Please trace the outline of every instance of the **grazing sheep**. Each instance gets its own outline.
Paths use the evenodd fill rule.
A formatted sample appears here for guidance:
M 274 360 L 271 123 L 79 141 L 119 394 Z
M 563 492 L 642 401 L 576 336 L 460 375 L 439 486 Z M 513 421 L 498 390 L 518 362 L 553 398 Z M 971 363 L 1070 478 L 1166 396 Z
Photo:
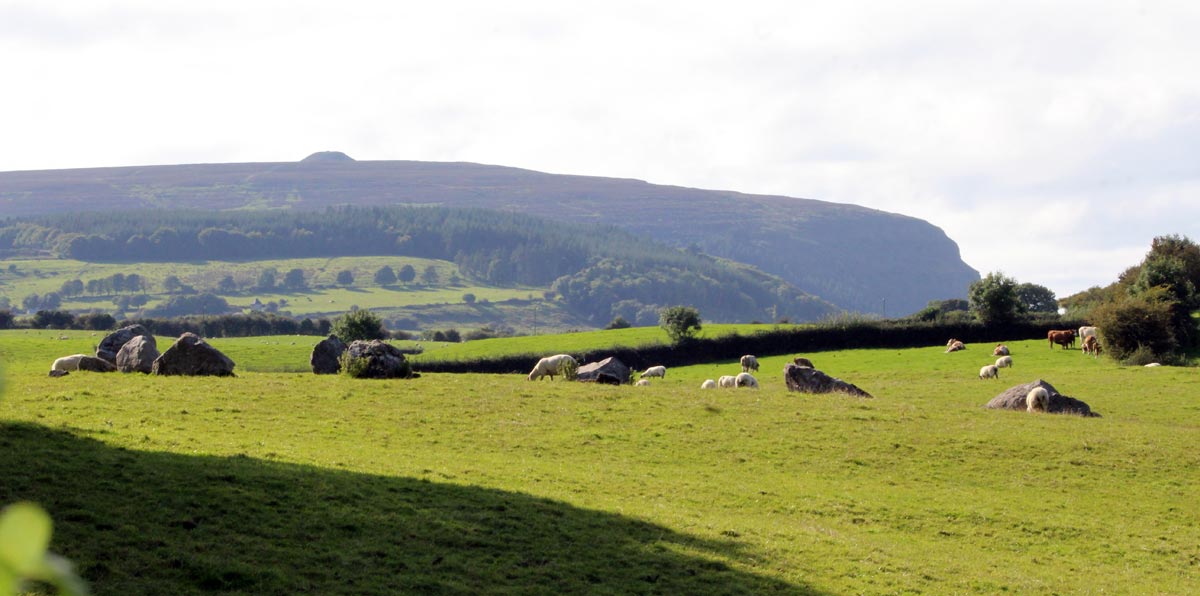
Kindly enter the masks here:
M 1156 362 L 1145 364 L 1144 367 L 1158 367 L 1162 366 L 1160 363 Z
M 88 355 L 82 354 L 75 354 L 56 359 L 51 366 L 51 371 L 65 371 L 70 372 L 79 370 L 79 362 Z
M 635 386 L 648 386 L 650 385 L 650 381 L 646 379 L 639 379 L 635 384 Z
M 994 378 L 998 378 L 998 369 L 996 365 L 986 365 L 981 368 L 979 374 L 980 379 Z
M 724 375 L 719 378 L 717 382 L 718 386 L 722 388 L 733 388 L 737 387 L 736 381 L 736 377 L 727 375 Z
M 759 364 L 755 356 L 751 355 L 743 355 L 740 359 L 740 364 L 742 368 L 742 372 L 748 372 L 752 370 L 756 372 L 759 370 Z
M 1028 412 L 1044 412 L 1048 411 L 1049 401 L 1049 392 L 1043 387 L 1039 386 L 1034 388 L 1026 395 L 1026 404 Z
M 744 372 L 738 374 L 735 378 L 735 387 L 746 387 L 758 389 L 759 387 L 756 379 L 748 373 Z
M 956 351 L 965 350 L 965 344 L 959 340 L 955 339 L 951 339 L 947 345 L 946 353 L 954 352 Z
M 571 356 L 564 353 L 540 359 L 532 371 L 528 374 L 528 379 L 532 381 L 538 380 L 545 376 L 549 376 L 552 381 L 555 375 L 562 375 L 569 380 L 573 378 L 578 367 L 578 362 Z
M 1011 357 L 1006 355 L 997 359 L 995 363 L 995 368 L 1007 368 L 1013 366 L 1013 361 Z
M 717 387 L 716 381 L 710 379 L 706 379 L 701 385 L 701 389 L 712 389 Z
M 997 344 L 993 351 L 993 356 L 1006 356 L 1010 355 L 1010 351 L 1008 347 L 1002 344 Z
M 794 364 L 799 367 L 815 368 L 814 364 L 810 359 L 803 357 L 795 357 L 794 360 Z
M 665 374 L 666 370 L 665 366 L 655 366 L 648 368 L 645 372 L 641 373 L 640 378 L 654 377 L 665 378 Z

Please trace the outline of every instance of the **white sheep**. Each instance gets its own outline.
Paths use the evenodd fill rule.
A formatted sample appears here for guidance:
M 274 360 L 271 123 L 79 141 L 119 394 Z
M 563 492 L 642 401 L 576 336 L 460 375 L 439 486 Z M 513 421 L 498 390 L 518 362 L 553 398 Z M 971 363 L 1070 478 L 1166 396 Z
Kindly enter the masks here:
M 1048 411 L 1049 401 L 1049 393 L 1044 387 L 1038 386 L 1032 389 L 1026 396 L 1027 411 L 1032 412 L 1039 411 L 1044 412 Z
M 665 378 L 665 374 L 666 370 L 665 366 L 655 366 L 648 368 L 645 372 L 641 373 L 640 378 L 654 377 Z
M 719 378 L 717 382 L 718 386 L 722 388 L 734 388 L 737 386 L 736 381 L 736 377 L 727 375 L 724 375 Z
M 84 358 L 88 356 L 84 354 L 74 354 L 56 359 L 51 366 L 51 371 L 66 371 L 70 372 L 79 370 L 79 363 Z
M 979 374 L 979 379 L 994 378 L 998 378 L 998 369 L 996 365 L 986 365 L 981 368 Z
M 995 363 L 996 368 L 1007 368 L 1013 366 L 1013 361 L 1011 356 L 1006 355 L 997 359 Z
M 635 386 L 648 386 L 650 385 L 650 381 L 646 379 L 639 379 L 635 384 Z
M 998 356 L 1005 356 L 1010 355 L 1010 351 L 1008 347 L 1002 344 L 997 344 L 993 351 L 993 355 Z
M 759 364 L 755 356 L 751 355 L 743 355 L 740 359 L 740 364 L 742 368 L 742 372 L 748 372 L 752 370 L 757 372 L 759 369 Z
M 549 376 L 551 380 L 557 375 L 562 375 L 568 379 L 573 378 L 578 367 L 577 361 L 571 356 L 567 354 L 559 354 L 540 359 L 532 371 L 528 374 L 528 379 L 532 381 L 538 380 L 545 376 Z
M 966 349 L 965 345 L 962 341 L 955 339 L 951 339 L 947 345 L 946 353 L 949 353 Z
M 701 389 L 712 389 L 717 387 L 716 381 L 710 379 L 706 379 L 701 385 Z
M 738 374 L 735 378 L 735 387 L 746 387 L 758 389 L 759 387 L 756 379 L 748 373 L 744 372 Z

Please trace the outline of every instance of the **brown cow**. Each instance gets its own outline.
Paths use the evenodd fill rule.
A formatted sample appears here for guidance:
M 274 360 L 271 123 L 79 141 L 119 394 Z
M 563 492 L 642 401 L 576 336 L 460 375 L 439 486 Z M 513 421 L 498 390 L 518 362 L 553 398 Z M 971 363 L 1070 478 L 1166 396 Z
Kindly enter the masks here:
M 1049 346 L 1052 350 L 1055 344 L 1061 345 L 1065 349 L 1074 345 L 1075 339 L 1075 330 L 1050 330 L 1047 337 L 1048 337 Z
M 1085 354 L 1091 354 L 1095 358 L 1101 353 L 1102 349 L 1095 335 L 1090 335 L 1085 337 L 1082 343 L 1082 352 Z

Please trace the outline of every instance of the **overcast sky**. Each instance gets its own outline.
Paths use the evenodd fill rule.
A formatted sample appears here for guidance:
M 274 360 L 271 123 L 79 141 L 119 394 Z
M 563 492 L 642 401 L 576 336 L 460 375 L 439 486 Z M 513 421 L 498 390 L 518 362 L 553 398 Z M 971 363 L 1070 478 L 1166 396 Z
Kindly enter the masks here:
M 1094 285 L 1105 285 L 1144 256 L 1154 235 L 1182 234 L 1200 242 L 1200 2 L 735 1 L 725 2 L 524 1 L 109 1 L 0 1 L 0 171 L 157 164 L 298 160 L 317 150 L 340 150 L 359 160 L 470 161 L 561 173 L 636 178 L 655 183 L 792 196 L 855 204 L 922 218 L 947 231 L 970 266 L 1047 286 L 1062 297 Z

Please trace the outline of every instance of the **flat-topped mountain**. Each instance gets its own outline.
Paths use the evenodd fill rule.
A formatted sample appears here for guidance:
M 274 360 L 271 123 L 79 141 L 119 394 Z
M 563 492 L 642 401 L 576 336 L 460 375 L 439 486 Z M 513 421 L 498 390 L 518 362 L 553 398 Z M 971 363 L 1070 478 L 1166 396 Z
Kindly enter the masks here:
M 0 214 L 10 217 L 84 211 L 148 208 L 319 210 L 334 205 L 438 204 L 443 206 L 484 208 L 574 222 L 612 224 L 678 247 L 691 247 L 713 255 L 746 262 L 847 309 L 900 315 L 919 310 L 930 300 L 966 296 L 967 287 L 980 274 L 962 261 L 957 246 L 942 230 L 920 219 L 857 206 L 791 197 L 759 195 L 652 184 L 639 180 L 543 173 L 517 168 L 469 163 L 401 161 L 357 161 L 339 152 L 320 152 L 300 162 L 177 165 L 6 172 L 0 172 Z

